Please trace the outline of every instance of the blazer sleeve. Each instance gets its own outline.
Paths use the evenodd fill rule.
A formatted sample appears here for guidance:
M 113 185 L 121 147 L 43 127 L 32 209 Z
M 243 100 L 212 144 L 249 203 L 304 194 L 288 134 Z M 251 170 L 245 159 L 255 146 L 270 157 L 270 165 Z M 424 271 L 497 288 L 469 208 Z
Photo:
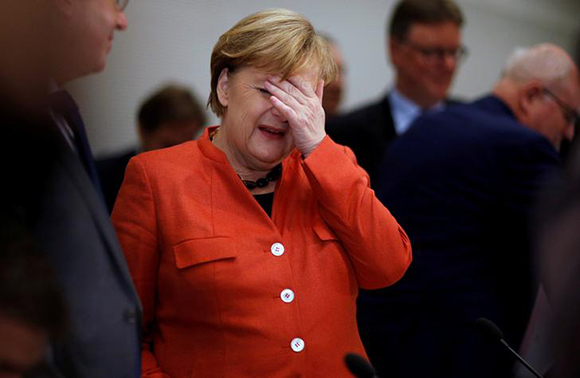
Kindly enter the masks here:
M 336 234 L 347 252 L 355 271 L 359 286 L 364 289 L 375 289 L 391 285 L 400 279 L 406 271 L 412 260 L 411 244 L 405 232 L 388 210 L 376 197 L 374 191 L 370 188 L 368 175 L 357 163 L 353 152 L 347 147 L 336 144 L 327 136 L 312 154 L 302 161 L 306 174 L 320 205 L 321 216 Z
M 112 218 L 121 246 L 123 250 L 135 285 L 142 303 L 143 309 L 142 368 L 142 377 L 155 378 L 169 378 L 169 376 L 161 370 L 152 351 L 152 333 L 154 329 L 157 275 L 160 256 L 155 205 L 150 183 L 143 164 L 140 159 L 137 157 L 132 159 L 127 167 L 125 177 L 113 209 Z

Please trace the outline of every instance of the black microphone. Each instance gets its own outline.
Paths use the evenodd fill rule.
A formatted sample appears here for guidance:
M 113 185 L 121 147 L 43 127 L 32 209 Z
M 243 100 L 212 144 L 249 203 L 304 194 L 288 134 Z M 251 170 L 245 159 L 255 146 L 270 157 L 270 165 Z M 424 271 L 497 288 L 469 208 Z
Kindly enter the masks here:
M 503 334 L 499 327 L 490 320 L 486 318 L 478 318 L 475 323 L 477 328 L 486 335 L 496 340 L 498 340 L 535 376 L 539 378 L 544 378 L 518 354 L 513 350 L 503 338 Z
M 344 358 L 345 363 L 350 372 L 358 378 L 379 378 L 376 374 L 376 372 L 372 365 L 365 359 L 361 356 L 357 354 L 353 353 L 347 353 Z

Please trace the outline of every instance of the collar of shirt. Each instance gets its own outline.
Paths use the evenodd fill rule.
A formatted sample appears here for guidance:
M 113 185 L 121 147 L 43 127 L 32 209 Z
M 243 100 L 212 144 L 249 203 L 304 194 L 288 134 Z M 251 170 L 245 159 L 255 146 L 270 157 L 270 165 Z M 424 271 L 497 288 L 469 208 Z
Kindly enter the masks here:
M 415 119 L 421 115 L 426 110 L 422 110 L 419 105 L 418 105 L 403 95 L 394 88 L 393 88 L 388 97 L 391 108 L 391 112 L 395 129 L 397 135 L 400 135 L 407 131 Z M 442 110 L 444 106 L 444 102 L 441 101 L 426 111 Z

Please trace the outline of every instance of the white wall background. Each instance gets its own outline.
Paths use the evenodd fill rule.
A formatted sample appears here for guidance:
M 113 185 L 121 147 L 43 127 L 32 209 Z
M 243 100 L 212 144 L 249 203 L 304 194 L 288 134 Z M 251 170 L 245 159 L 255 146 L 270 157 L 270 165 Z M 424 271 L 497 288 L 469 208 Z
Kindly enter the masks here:
M 392 80 L 392 73 L 385 51 L 385 24 L 394 4 L 394 0 L 295 0 L 291 1 L 275 0 L 132 0 L 126 12 L 130 25 L 126 32 L 116 34 L 115 43 L 104 73 L 79 80 L 71 86 L 85 119 L 93 150 L 96 156 L 136 144 L 135 114 L 140 101 L 153 90 L 168 81 L 176 81 L 190 86 L 204 103 L 209 93 L 209 60 L 212 48 L 219 36 L 244 16 L 259 10 L 275 7 L 284 7 L 306 15 L 317 29 L 334 36 L 342 48 L 347 66 L 347 92 L 343 108 L 347 110 L 379 97 L 386 91 Z M 504 61 L 515 46 L 525 46 L 541 42 L 555 42 L 571 52 L 580 28 L 580 0 L 457 0 L 465 15 L 464 41 L 471 54 L 460 68 L 451 94 L 470 100 L 490 90 L 498 76 Z M 212 123 L 217 123 L 217 118 L 211 116 Z

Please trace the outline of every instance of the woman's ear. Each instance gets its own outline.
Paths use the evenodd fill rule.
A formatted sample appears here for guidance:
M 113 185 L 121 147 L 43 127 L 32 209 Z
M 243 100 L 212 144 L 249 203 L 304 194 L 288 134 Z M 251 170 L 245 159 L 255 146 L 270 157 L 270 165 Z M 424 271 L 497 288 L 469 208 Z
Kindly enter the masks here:
M 229 72 L 227 68 L 224 68 L 221 72 L 217 84 L 217 94 L 219 102 L 222 106 L 227 107 L 229 98 Z

